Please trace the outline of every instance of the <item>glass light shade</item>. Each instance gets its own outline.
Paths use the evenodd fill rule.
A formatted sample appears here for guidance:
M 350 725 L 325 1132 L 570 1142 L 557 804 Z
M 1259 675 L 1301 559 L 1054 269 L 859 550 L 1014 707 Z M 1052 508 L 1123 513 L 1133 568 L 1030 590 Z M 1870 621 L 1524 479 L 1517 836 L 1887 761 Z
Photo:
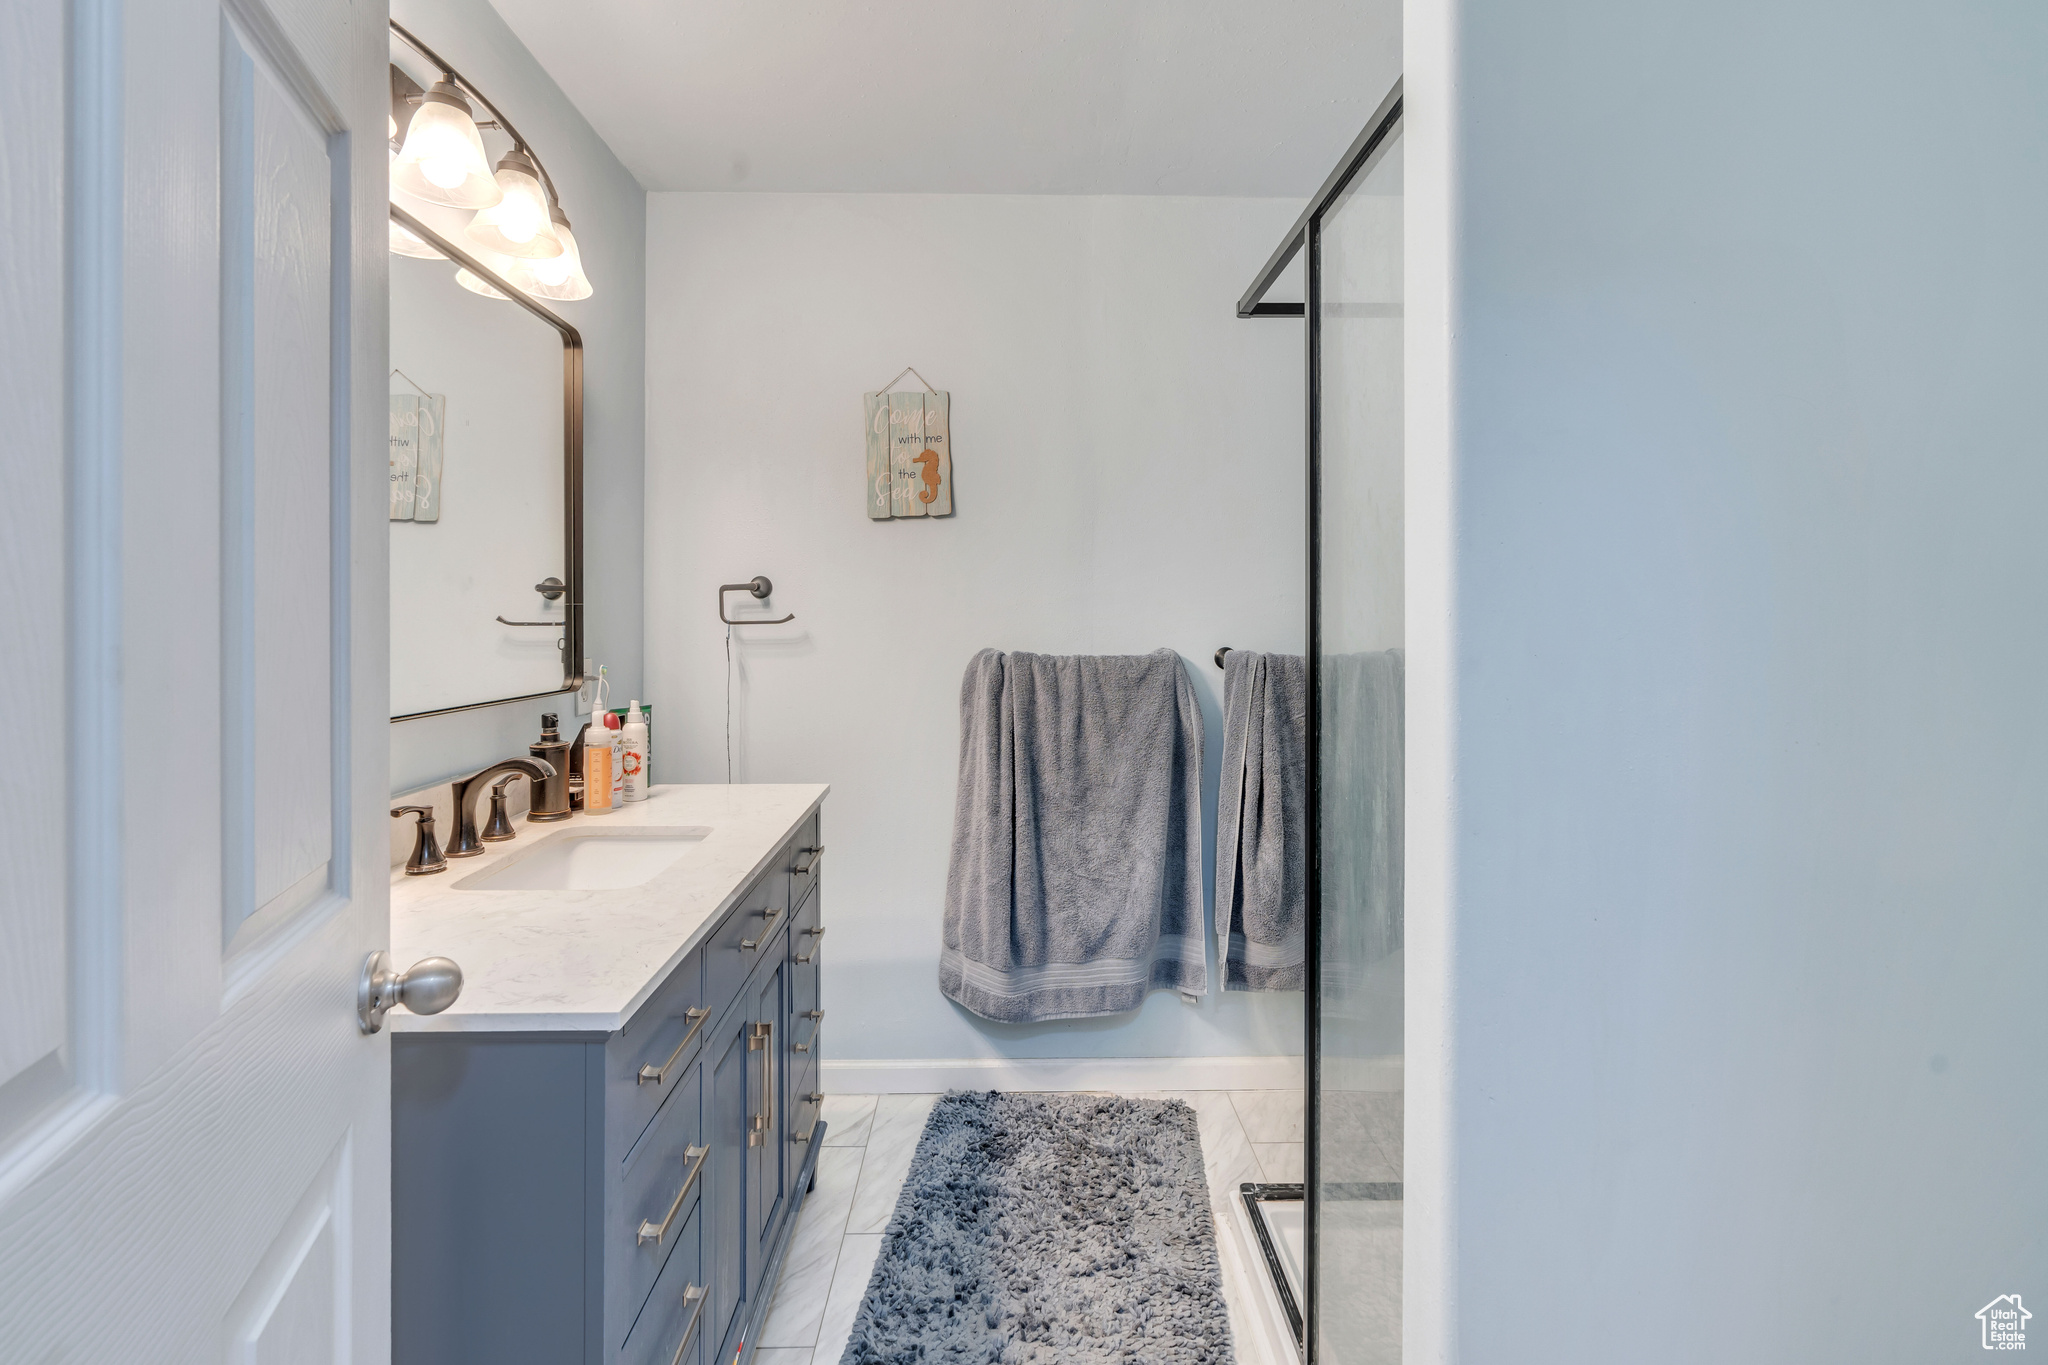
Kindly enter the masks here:
M 551 300 L 574 301 L 589 298 L 594 291 L 582 267 L 580 253 L 568 221 L 557 207 L 551 210 L 552 229 L 564 248 L 560 255 L 552 258 L 525 260 L 515 262 L 508 278 L 530 295 Z
M 495 179 L 503 194 L 497 205 L 479 211 L 467 228 L 467 237 L 486 250 L 521 259 L 555 258 L 563 254 L 563 247 L 552 227 L 547 200 L 530 158 L 516 149 L 499 160 Z
M 486 209 L 498 204 L 505 194 L 492 174 L 468 103 L 449 81 L 436 82 L 414 113 L 403 144 L 390 174 L 393 186 L 433 203 L 455 208 Z
M 510 297 L 465 267 L 457 269 L 456 280 L 461 287 L 488 298 L 509 301 Z
M 389 224 L 389 251 L 394 254 L 421 259 L 446 259 L 442 253 L 403 225 L 392 219 Z

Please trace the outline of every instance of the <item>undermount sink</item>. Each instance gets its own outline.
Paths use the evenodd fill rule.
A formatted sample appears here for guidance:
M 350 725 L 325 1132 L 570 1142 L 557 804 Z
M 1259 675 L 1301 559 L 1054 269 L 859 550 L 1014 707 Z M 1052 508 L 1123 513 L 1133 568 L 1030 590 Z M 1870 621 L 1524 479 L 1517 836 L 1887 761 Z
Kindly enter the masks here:
M 551 834 L 497 866 L 456 882 L 456 890 L 614 890 L 640 886 L 690 854 L 711 831 L 700 827 L 635 827 L 618 829 L 580 828 Z

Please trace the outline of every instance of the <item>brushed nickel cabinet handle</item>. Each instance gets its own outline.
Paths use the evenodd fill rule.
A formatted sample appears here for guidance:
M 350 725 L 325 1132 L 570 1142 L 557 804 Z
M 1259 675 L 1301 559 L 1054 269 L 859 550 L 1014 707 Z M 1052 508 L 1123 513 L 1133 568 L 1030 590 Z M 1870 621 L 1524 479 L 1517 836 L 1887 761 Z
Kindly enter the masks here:
M 801 964 L 809 964 L 815 959 L 819 945 L 816 940 L 821 940 L 825 932 L 824 927 L 816 926 L 811 926 L 800 931 L 800 933 L 814 936 L 814 941 L 811 952 L 794 956 L 794 961 Z
M 697 1305 L 675 1353 L 669 1365 L 680 1365 L 686 1351 L 700 1320 L 709 1287 L 691 1284 L 686 1286 L 684 1300 L 686 1304 L 695 1301 Z
M 804 1043 L 792 1043 L 793 1051 L 800 1053 L 806 1053 L 811 1051 L 816 1043 L 821 1030 L 824 1012 L 821 1008 L 805 1012 L 800 1016 L 814 1021 L 814 1028 L 809 1040 Z
M 694 1163 L 687 1172 L 680 1188 L 664 1218 L 659 1224 L 643 1220 L 636 1233 L 636 1247 L 651 1242 L 660 1243 L 680 1210 L 689 1192 L 701 1173 L 711 1147 L 707 1146 L 687 1146 L 684 1154 L 686 1162 L 694 1157 Z
M 822 844 L 815 847 L 803 849 L 799 854 L 798 861 L 792 868 L 793 874 L 806 875 L 813 872 L 821 855 L 826 849 Z
M 692 1008 L 685 1011 L 686 1020 L 692 1021 L 692 1026 L 669 1058 L 658 1068 L 651 1065 L 644 1065 L 639 1069 L 636 1085 L 652 1081 L 658 1085 L 665 1084 L 667 1073 L 677 1062 L 701 1030 L 709 1009 Z
M 752 1116 L 748 1143 L 750 1147 L 763 1145 L 773 1125 L 774 1113 L 773 1078 L 773 1050 L 772 1043 L 774 1027 L 772 1021 L 752 1024 L 748 1042 L 749 1051 L 758 1050 L 762 1053 L 762 1083 L 761 1088 L 763 1112 Z
M 753 951 L 758 949 L 760 945 L 758 940 L 748 939 L 743 939 L 738 946 L 738 949 L 742 951 Z

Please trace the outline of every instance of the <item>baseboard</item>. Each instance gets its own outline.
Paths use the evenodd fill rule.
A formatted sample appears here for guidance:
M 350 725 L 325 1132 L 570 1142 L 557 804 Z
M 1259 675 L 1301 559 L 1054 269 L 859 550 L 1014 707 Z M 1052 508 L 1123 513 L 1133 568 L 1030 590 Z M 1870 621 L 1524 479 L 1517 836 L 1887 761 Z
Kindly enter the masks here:
M 820 1063 L 822 1087 L 827 1094 L 930 1094 L 952 1090 L 1083 1091 L 1298 1089 L 1305 1083 L 1301 1056 L 1225 1056 L 1180 1058 L 1020 1058 L 845 1060 L 822 1059 Z M 1398 1068 L 1392 1084 L 1387 1089 L 1399 1088 Z

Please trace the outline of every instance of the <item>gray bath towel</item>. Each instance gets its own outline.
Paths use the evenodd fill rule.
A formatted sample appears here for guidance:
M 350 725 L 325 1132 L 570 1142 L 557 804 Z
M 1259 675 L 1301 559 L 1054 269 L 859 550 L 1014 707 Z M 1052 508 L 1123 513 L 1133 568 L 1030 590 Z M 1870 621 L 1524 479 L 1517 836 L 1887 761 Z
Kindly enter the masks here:
M 1321 862 L 1321 936 L 1323 961 L 1363 967 L 1381 960 L 1404 947 L 1404 791 L 1405 787 L 1404 656 L 1399 650 L 1329 656 L 1322 669 L 1323 761 L 1320 776 L 1324 855 Z
M 1148 655 L 1062 657 L 983 650 L 968 665 L 961 692 L 961 751 L 939 978 L 942 993 L 982 1017 L 1023 1022 L 1104 1015 L 1137 1009 L 1151 987 L 1206 994 L 1200 801 L 1203 731 L 1200 710 L 1180 657 L 1163 649 Z
M 1224 733 L 1216 833 L 1216 919 L 1219 961 L 1225 990 L 1301 990 L 1304 982 L 1306 885 L 1306 681 L 1303 657 L 1235 649 L 1225 656 L 1223 715 Z

